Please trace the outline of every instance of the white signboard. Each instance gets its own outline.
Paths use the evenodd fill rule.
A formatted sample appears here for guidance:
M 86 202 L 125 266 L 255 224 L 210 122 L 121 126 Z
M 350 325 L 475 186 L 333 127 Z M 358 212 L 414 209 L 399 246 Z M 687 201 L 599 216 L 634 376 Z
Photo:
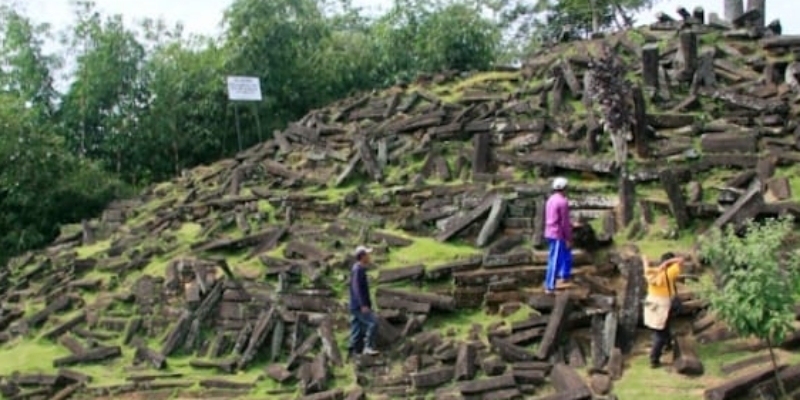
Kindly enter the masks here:
M 262 96 L 259 78 L 255 77 L 229 76 L 227 78 L 228 100 L 241 101 L 262 101 Z

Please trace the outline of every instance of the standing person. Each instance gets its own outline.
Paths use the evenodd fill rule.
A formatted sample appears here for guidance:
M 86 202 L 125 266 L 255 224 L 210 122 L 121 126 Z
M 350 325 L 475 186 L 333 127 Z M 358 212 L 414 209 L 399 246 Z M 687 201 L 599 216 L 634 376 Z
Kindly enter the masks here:
M 572 245 L 572 224 L 570 220 L 568 200 L 565 194 L 568 179 L 561 177 L 556 177 L 552 183 L 553 194 L 547 200 L 545 208 L 545 227 L 544 236 L 547 240 L 549 245 L 549 251 L 547 268 L 545 280 L 545 289 L 547 293 L 553 293 L 557 286 L 563 286 L 571 279 L 572 257 L 571 251 Z
M 374 340 L 377 326 L 377 322 L 373 313 L 366 271 L 370 262 L 370 255 L 373 249 L 363 246 L 358 246 L 355 251 L 356 263 L 352 266 L 350 281 L 350 302 L 349 306 L 351 315 L 351 334 L 349 348 L 352 355 L 358 348 L 358 343 L 363 336 L 364 346 L 363 354 L 368 355 L 375 355 L 379 353 L 374 349 Z
M 646 257 L 642 255 L 642 260 L 645 270 L 645 277 L 648 283 L 647 294 L 644 304 L 644 325 L 653 331 L 653 341 L 650 356 L 651 368 L 657 368 L 661 365 L 660 358 L 665 347 L 671 347 L 672 335 L 670 327 L 671 318 L 677 304 L 674 300 L 677 295 L 676 279 L 680 275 L 683 261 L 682 257 L 676 257 L 673 253 L 668 252 L 661 256 L 661 262 L 658 266 L 650 268 Z

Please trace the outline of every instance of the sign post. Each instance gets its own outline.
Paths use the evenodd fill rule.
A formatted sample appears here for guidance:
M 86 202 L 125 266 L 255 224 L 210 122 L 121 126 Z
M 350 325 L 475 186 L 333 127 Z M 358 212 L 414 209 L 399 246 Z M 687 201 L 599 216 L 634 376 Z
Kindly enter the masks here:
M 260 81 L 258 77 L 233 76 L 227 76 L 227 87 L 229 100 L 234 102 L 234 107 L 235 121 L 237 133 L 239 151 L 242 151 L 242 140 L 238 110 L 238 106 L 237 102 L 258 102 L 262 101 L 262 95 L 260 85 Z M 258 115 L 257 107 L 255 107 L 256 119 L 258 127 L 259 140 L 261 140 L 260 123 Z

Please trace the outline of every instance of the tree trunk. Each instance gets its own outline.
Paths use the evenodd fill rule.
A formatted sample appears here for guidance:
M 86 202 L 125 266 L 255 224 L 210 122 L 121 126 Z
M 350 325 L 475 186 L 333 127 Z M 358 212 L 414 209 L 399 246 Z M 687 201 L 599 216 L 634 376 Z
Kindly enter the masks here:
M 632 28 L 634 23 L 634 21 L 632 17 L 625 11 L 619 3 L 618 1 L 614 1 L 613 4 L 616 11 L 621 17 L 623 20 L 626 28 Z
M 174 159 L 174 166 L 176 175 L 181 173 L 180 172 L 179 151 L 177 143 L 174 139 L 172 142 L 173 153 Z
M 773 368 L 776 381 L 781 395 L 781 399 L 788 399 L 788 396 L 786 392 L 785 387 L 781 378 L 779 374 L 777 360 L 774 351 L 772 341 L 769 337 L 766 340 L 771 360 Z

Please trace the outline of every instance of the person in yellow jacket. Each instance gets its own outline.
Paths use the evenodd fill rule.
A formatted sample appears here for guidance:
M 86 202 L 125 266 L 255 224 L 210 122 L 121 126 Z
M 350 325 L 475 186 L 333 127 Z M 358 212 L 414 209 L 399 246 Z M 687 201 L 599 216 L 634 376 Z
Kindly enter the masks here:
M 672 337 L 670 326 L 671 314 L 676 303 L 673 302 L 677 295 L 676 280 L 680 274 L 684 258 L 677 257 L 671 252 L 663 254 L 660 265 L 651 268 L 646 257 L 642 256 L 646 281 L 648 285 L 647 290 L 647 296 L 644 303 L 644 325 L 653 330 L 653 342 L 650 357 L 651 367 L 657 368 L 661 365 L 660 360 L 663 349 L 671 344 Z

